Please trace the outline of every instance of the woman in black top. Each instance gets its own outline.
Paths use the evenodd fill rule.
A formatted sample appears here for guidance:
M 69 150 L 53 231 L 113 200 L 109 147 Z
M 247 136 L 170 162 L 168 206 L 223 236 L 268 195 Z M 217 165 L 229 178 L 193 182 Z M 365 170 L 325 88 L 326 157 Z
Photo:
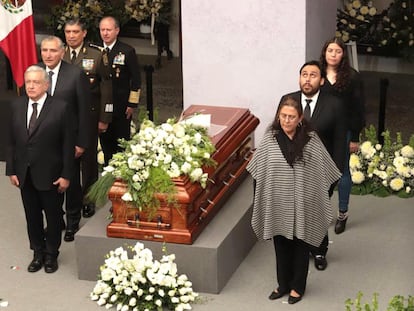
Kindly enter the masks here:
M 359 144 L 359 136 L 361 131 L 365 125 L 365 113 L 363 87 L 360 74 L 350 66 L 346 46 L 341 39 L 334 37 L 326 42 L 322 50 L 320 58 L 321 64 L 327 75 L 322 90 L 338 97 L 342 102 L 345 108 L 348 128 L 347 133 L 347 143 L 350 147 L 346 149 L 346 159 L 343 174 L 338 184 L 339 208 L 338 216 L 335 227 L 335 232 L 339 234 L 345 231 L 346 222 L 348 217 L 348 212 L 349 198 L 352 186 L 352 182 L 349 170 L 349 154 L 358 150 Z

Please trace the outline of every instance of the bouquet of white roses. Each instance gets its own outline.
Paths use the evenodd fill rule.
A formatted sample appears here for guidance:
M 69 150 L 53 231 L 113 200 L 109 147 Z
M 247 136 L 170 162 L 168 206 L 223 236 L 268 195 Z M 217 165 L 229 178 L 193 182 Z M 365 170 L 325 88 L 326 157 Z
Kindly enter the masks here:
M 150 215 L 159 207 L 159 201 L 155 193 L 167 194 L 168 198 L 172 199 L 174 195 L 175 185 L 172 179 L 182 176 L 188 176 L 192 182 L 197 182 L 205 189 L 209 174 L 203 171 L 203 167 L 217 164 L 211 157 L 215 148 L 207 134 L 207 128 L 188 122 L 177 122 L 173 119 L 168 119 L 165 123 L 156 126 L 152 121 L 145 119 L 141 124 L 139 133 L 134 134 L 131 140 L 120 140 L 120 144 L 125 150 L 114 155 L 107 166 L 103 168 L 102 176 L 98 180 L 91 188 L 88 195 L 90 199 L 100 205 L 106 202 L 108 191 L 116 179 L 120 179 L 127 184 L 127 191 L 121 199 L 142 210 L 148 211 Z
M 112 251 L 106 256 L 105 263 L 101 267 L 100 277 L 90 295 L 91 299 L 97 301 L 97 305 L 104 306 L 108 309 L 115 306 L 117 311 L 144 311 L 161 310 L 165 307 L 171 310 L 179 311 L 192 309 L 190 303 L 194 302 L 198 294 L 193 291 L 192 284 L 184 274 L 178 275 L 174 254 L 168 255 L 163 255 L 160 260 L 154 260 L 151 250 L 144 248 L 143 243 L 137 242 L 134 247 L 129 247 L 134 254 L 132 258 L 128 258 L 128 251 L 120 247 Z
M 401 133 L 397 133 L 397 138 L 395 142 L 391 142 L 390 132 L 386 131 L 382 134 L 384 138 L 384 145 L 379 144 L 376 137 L 376 129 L 372 126 L 366 130 L 365 135 L 368 139 L 361 143 L 359 150 L 356 154 L 351 154 L 350 161 L 350 169 L 352 181 L 354 184 L 352 192 L 355 194 L 373 194 L 379 196 L 386 196 L 391 194 L 395 194 L 401 197 L 409 197 L 414 196 L 414 136 L 413 134 L 408 145 L 402 145 Z

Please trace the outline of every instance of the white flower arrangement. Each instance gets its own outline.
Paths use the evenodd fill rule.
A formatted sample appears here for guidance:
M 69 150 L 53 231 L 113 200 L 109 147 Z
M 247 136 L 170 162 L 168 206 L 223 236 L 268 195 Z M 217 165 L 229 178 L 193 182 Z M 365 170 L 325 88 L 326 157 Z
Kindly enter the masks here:
M 178 275 L 178 272 L 174 254 L 167 255 L 163 255 L 160 260 L 154 260 L 152 252 L 141 243 L 137 242 L 135 246 L 129 248 L 133 254 L 132 258 L 129 258 L 128 251 L 121 247 L 110 251 L 107 255 L 104 263 L 100 268 L 100 277 L 95 286 L 90 294 L 90 298 L 99 305 L 109 309 L 113 307 L 118 311 L 148 311 L 157 310 L 162 311 L 164 307 L 174 311 L 192 310 L 191 303 L 194 303 L 199 294 L 193 291 L 191 282 L 185 274 Z
M 88 194 L 90 199 L 100 205 L 106 202 L 108 191 L 117 178 L 127 183 L 127 192 L 122 196 L 122 200 L 136 207 L 141 211 L 155 212 L 159 205 L 159 200 L 155 194 L 167 194 L 169 200 L 173 200 L 175 189 L 173 179 L 182 176 L 188 176 L 192 182 L 197 182 L 205 189 L 209 174 L 202 169 L 208 166 L 213 166 L 217 163 L 211 157 L 215 149 L 207 133 L 207 126 L 183 121 L 177 122 L 173 119 L 168 119 L 164 124 L 156 125 L 148 119 L 144 119 L 141 124 L 139 132 L 135 133 L 130 140 L 120 140 L 120 145 L 124 150 L 113 155 L 108 166 L 104 167 L 100 178 L 91 188 Z
M 337 25 L 336 36 L 340 38 L 345 42 L 354 41 L 359 45 L 359 52 L 366 53 L 372 53 L 389 56 L 401 56 L 406 58 L 411 61 L 414 56 L 414 39 L 412 31 L 412 26 L 414 22 L 414 16 L 412 6 L 405 0 L 398 0 L 390 1 L 389 7 L 380 12 L 374 7 L 375 1 L 367 0 L 345 0 L 343 9 L 338 9 L 337 16 Z
M 384 144 L 380 145 L 377 141 L 375 128 L 372 126 L 365 131 L 367 140 L 361 143 L 359 150 L 356 154 L 351 154 L 349 162 L 354 194 L 367 194 L 371 193 L 378 196 L 385 196 L 395 194 L 401 197 L 409 197 L 414 196 L 414 134 L 410 139 L 409 144 L 403 146 L 402 141 L 401 134 L 397 132 L 397 138 L 395 142 L 391 142 L 390 134 L 388 130 L 382 134 L 384 138 Z
M 138 22 L 146 20 L 158 16 L 160 11 L 166 3 L 171 0 L 126 0 L 124 6 L 126 11 L 132 19 L 138 20 Z

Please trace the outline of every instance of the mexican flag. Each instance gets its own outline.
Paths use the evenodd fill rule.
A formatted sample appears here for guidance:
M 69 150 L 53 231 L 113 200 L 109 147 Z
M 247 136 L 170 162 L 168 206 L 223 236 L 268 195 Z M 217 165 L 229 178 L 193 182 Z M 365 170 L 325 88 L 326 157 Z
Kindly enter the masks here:
M 38 63 L 37 58 L 33 21 L 32 4 L 32 0 L 2 0 L 0 3 L 0 47 L 9 60 L 10 61 L 13 77 L 18 87 L 24 86 L 24 72 L 28 66 Z

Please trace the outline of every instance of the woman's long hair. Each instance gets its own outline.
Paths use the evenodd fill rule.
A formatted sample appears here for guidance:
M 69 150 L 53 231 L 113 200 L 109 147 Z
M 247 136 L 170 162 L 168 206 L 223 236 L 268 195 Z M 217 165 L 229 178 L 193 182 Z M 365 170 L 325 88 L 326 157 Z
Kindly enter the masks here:
M 303 158 L 303 149 L 304 147 L 310 139 L 309 132 L 313 130 L 313 129 L 309 122 L 304 118 L 303 118 L 296 128 L 296 132 L 292 141 L 293 147 L 293 152 L 295 161 L 299 160 Z M 278 107 L 274 120 L 271 125 L 273 135 L 276 139 L 282 129 L 280 123 L 280 119 L 279 117 L 281 109 L 286 106 L 293 107 L 297 111 L 299 119 L 303 115 L 303 111 L 301 103 L 297 99 L 290 95 L 285 95 L 281 100 Z
M 350 83 L 351 71 L 351 67 L 349 63 L 349 59 L 346 46 L 344 42 L 340 38 L 334 37 L 325 42 L 321 52 L 320 58 L 320 62 L 326 73 L 327 66 L 326 57 L 326 51 L 330 43 L 334 43 L 338 45 L 343 51 L 343 55 L 341 60 L 336 69 L 336 81 L 334 85 L 335 90 L 339 92 L 343 92 L 347 88 Z

